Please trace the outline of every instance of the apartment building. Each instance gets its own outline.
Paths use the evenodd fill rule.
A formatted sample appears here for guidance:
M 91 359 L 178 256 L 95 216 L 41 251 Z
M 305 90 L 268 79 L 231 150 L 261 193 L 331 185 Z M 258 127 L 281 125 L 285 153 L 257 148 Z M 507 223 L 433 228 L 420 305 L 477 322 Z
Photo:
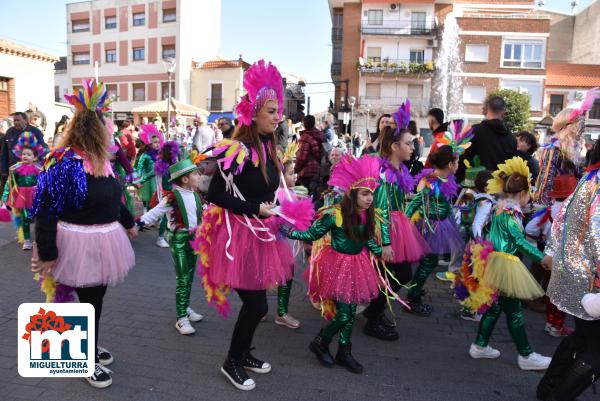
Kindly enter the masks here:
M 167 67 L 163 59 L 173 59 L 176 65 L 172 75 L 172 96 L 185 104 L 191 102 L 190 87 L 192 60 L 206 60 L 217 52 L 220 42 L 220 0 L 201 1 L 193 0 L 94 0 L 67 4 L 67 36 L 68 46 L 67 65 L 69 81 L 74 88 L 80 85 L 82 79 L 93 77 L 97 73 L 99 79 L 107 84 L 110 92 L 115 99 L 113 107 L 117 119 L 131 118 L 131 111 L 134 107 L 166 98 L 169 90 Z

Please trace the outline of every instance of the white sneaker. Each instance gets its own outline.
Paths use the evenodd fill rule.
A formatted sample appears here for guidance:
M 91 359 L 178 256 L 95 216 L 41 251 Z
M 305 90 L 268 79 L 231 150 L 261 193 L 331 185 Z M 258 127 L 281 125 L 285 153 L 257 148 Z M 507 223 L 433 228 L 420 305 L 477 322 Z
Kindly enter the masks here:
M 22 250 L 32 250 L 33 247 L 32 242 L 31 240 L 25 239 L 22 248 Z
M 551 362 L 552 358 L 543 356 L 539 354 L 534 352 L 528 356 L 524 357 L 520 355 L 518 357 L 518 366 L 523 370 L 546 370 Z
M 187 317 L 183 317 L 178 319 L 175 325 L 176 329 L 178 330 L 180 334 L 185 335 L 190 335 L 195 333 L 195 329 L 191 326 L 190 321 Z
M 501 355 L 500 351 L 493 348 L 489 346 L 483 347 L 475 344 L 471 344 L 469 351 L 470 356 L 475 359 L 483 359 L 481 358 L 492 359 L 497 358 Z
M 156 242 L 156 244 L 158 247 L 165 248 L 169 248 L 169 245 L 167 241 L 166 241 L 164 237 L 161 237 L 159 236 Z
M 188 307 L 187 310 L 187 315 L 188 319 L 192 322 L 198 322 L 202 320 L 203 319 L 203 315 L 200 314 L 195 312 L 192 308 Z

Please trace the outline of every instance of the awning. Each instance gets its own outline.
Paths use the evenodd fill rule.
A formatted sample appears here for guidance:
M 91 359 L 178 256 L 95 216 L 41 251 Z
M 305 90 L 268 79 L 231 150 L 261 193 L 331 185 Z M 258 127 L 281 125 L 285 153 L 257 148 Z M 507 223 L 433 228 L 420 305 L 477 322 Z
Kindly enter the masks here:
M 196 115 L 203 115 L 207 116 L 210 114 L 207 110 L 191 105 L 183 103 L 171 97 L 171 102 L 170 109 L 173 115 L 178 115 L 192 117 Z M 151 103 L 133 108 L 131 112 L 139 114 L 152 114 L 157 113 L 162 114 L 167 113 L 168 109 L 167 100 L 165 99 L 158 102 Z
M 223 113 L 211 113 L 208 117 L 208 122 L 211 123 L 216 121 L 221 118 L 226 117 L 230 118 L 233 122 L 234 118 L 234 116 L 233 112 L 225 112 Z

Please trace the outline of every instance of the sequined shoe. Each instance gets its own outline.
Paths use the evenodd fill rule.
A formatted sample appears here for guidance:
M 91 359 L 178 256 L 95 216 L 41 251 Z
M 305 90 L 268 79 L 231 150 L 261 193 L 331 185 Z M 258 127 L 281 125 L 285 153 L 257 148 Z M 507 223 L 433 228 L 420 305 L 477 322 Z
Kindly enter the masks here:
M 285 314 L 281 316 L 277 315 L 274 320 L 275 324 L 285 326 L 292 329 L 296 329 L 300 327 L 300 322 L 289 314 Z

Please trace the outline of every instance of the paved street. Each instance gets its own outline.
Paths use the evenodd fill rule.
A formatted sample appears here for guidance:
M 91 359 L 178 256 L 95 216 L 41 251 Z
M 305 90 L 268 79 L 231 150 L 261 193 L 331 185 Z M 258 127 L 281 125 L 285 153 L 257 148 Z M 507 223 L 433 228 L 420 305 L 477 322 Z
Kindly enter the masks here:
M 179 336 L 174 327 L 174 276 L 168 250 L 154 246 L 156 231 L 144 232 L 135 242 L 137 265 L 123 285 L 110 289 L 106 297 L 100 335 L 100 344 L 110 349 L 115 355 L 113 385 L 105 390 L 93 389 L 81 379 L 25 379 L 17 376 L 16 309 L 21 302 L 44 300 L 31 278 L 28 264 L 29 254 L 17 248 L 11 226 L 1 225 L 0 232 L 0 268 L 2 274 L 0 294 L 0 399 L 5 400 L 186 400 L 370 400 L 460 401 L 479 400 L 534 400 L 534 389 L 542 374 L 520 371 L 516 363 L 517 355 L 503 319 L 499 322 L 492 345 L 504 352 L 499 360 L 470 360 L 467 351 L 476 331 L 476 323 L 459 320 L 457 305 L 446 286 L 432 278 L 428 284 L 428 300 L 436 310 L 431 318 L 412 317 L 396 308 L 399 317 L 400 341 L 389 344 L 366 337 L 361 332 L 365 320 L 358 318 L 353 338 L 355 357 L 366 366 L 364 375 L 354 375 L 341 368 L 327 369 L 320 367 L 306 347 L 322 323 L 318 314 L 304 298 L 300 285 L 294 287 L 290 311 L 304 323 L 300 330 L 294 331 L 272 324 L 275 296 L 270 296 L 269 320 L 260 325 L 255 339 L 256 355 L 269 361 L 273 366 L 273 373 L 257 377 L 257 389 L 247 393 L 235 390 L 219 372 L 228 344 L 234 321 L 221 319 L 212 309 L 207 309 L 200 286 L 196 283 L 191 305 L 206 316 L 204 321 L 195 325 L 198 333 L 189 337 Z M 550 355 L 559 341 L 543 334 L 543 315 L 527 310 L 528 335 L 537 352 Z M 579 400 L 592 400 L 591 391 Z M 240 306 L 233 296 L 235 311 Z

